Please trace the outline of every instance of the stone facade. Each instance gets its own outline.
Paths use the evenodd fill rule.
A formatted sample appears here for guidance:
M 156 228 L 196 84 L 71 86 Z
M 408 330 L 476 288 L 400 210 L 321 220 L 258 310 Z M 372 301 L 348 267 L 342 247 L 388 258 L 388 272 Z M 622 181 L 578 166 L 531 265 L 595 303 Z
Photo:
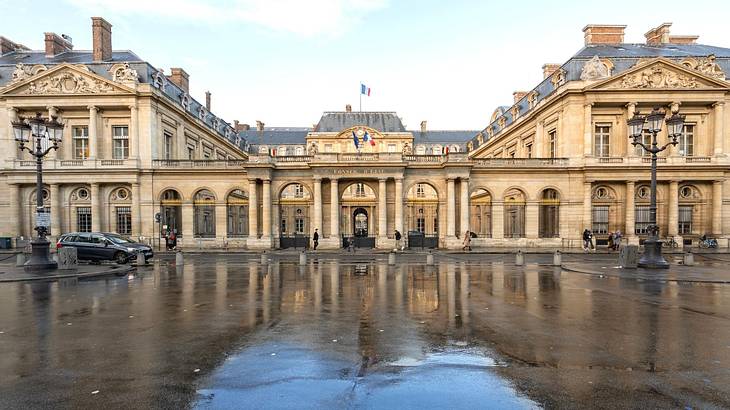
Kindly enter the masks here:
M 580 246 L 581 231 L 593 228 L 599 240 L 620 229 L 631 243 L 638 243 L 645 234 L 649 162 L 630 145 L 625 122 L 637 111 L 645 113 L 656 106 L 685 114 L 687 126 L 681 144 L 662 153 L 659 165 L 658 217 L 662 235 L 692 242 L 705 233 L 718 237 L 721 246 L 727 247 L 730 233 L 730 190 L 724 186 L 730 166 L 726 77 L 730 50 L 715 48 L 719 55 L 711 55 L 684 42 L 684 56 L 635 56 L 629 62 L 612 43 L 623 39 L 623 26 L 588 26 L 587 47 L 563 65 L 545 65 L 545 80 L 533 90 L 514 93 L 514 105 L 496 109 L 489 125 L 482 131 L 428 131 L 424 120 L 419 131 L 407 131 L 395 113 L 327 112 L 313 128 L 285 129 L 228 125 L 188 95 L 188 74 L 176 67 L 169 78 L 161 70 L 111 51 L 111 24 L 94 19 L 94 55 L 82 63 L 41 62 L 26 65 L 10 63 L 13 53 L 45 54 L 12 47 L 0 59 L 0 182 L 0 237 L 29 238 L 34 225 L 35 167 L 29 156 L 18 151 L 9 122 L 38 113 L 59 116 L 66 125 L 61 148 L 44 162 L 44 200 L 51 215 L 52 240 L 62 233 L 82 230 L 119 232 L 152 243 L 162 242 L 163 233 L 176 230 L 182 247 L 266 249 L 304 245 L 317 228 L 321 248 L 339 248 L 352 236 L 362 245 L 388 249 L 395 247 L 394 231 L 399 230 L 412 246 L 460 248 L 466 231 L 474 232 L 473 246 L 539 247 Z M 651 41 L 672 41 L 664 25 L 660 37 Z M 667 141 L 666 131 L 661 131 L 660 143 Z M 595 42 L 614 51 L 595 48 Z

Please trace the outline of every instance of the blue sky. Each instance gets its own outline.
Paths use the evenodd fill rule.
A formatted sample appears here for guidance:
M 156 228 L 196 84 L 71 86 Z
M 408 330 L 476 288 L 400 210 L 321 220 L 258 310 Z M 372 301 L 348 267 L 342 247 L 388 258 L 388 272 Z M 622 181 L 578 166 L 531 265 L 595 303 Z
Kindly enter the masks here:
M 213 93 L 213 111 L 230 122 L 235 119 L 252 124 L 261 119 L 268 126 L 312 126 L 326 110 L 342 110 L 348 102 L 357 110 L 361 80 L 372 88 L 372 97 L 363 97 L 363 110 L 397 111 L 409 128 L 416 129 L 421 120 L 427 120 L 430 129 L 483 129 L 496 106 L 512 104 L 512 91 L 532 89 L 542 78 L 541 66 L 548 62 L 562 63 L 583 46 L 582 28 L 587 24 L 626 24 L 626 42 L 643 42 L 645 31 L 663 22 L 673 22 L 672 34 L 700 34 L 699 43 L 730 47 L 727 24 L 730 19 L 730 7 L 721 1 L 605 2 L 600 8 L 584 1 L 530 2 L 371 0 L 226 0 L 202 2 L 187 0 L 65 0 L 21 2 L 0 0 L 0 34 L 35 49 L 43 49 L 43 32 L 66 33 L 73 38 L 76 49 L 91 49 L 91 16 L 103 16 L 113 25 L 113 49 L 130 49 L 158 68 L 182 67 L 191 74 L 191 94 L 201 102 L 207 89 Z

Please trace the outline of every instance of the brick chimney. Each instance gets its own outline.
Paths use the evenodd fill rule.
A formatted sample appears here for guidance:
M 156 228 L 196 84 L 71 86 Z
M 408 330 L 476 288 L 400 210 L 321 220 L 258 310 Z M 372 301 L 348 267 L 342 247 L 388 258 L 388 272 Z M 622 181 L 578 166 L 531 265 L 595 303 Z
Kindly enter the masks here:
M 669 39 L 669 43 L 674 44 L 684 45 L 691 44 L 697 44 L 697 39 L 698 41 L 699 36 L 693 35 L 681 35 L 671 36 L 670 34 Z
M 350 104 L 347 104 L 345 110 L 345 111 L 349 113 L 352 112 L 352 108 Z
M 257 131 L 263 131 L 265 126 L 265 123 L 262 122 L 258 120 L 257 119 L 256 124 Z
M 243 124 L 239 124 L 237 130 L 238 131 L 246 131 L 250 130 L 250 125 L 245 123 Z
M 54 33 L 50 32 L 45 32 L 45 57 L 53 57 L 59 54 L 72 50 L 73 46 L 70 42 Z
M 29 50 L 29 48 L 21 44 L 13 42 L 5 37 L 0 36 L 0 55 L 4 55 L 12 52 L 24 50 Z
M 520 101 L 524 96 L 528 94 L 528 92 L 526 91 L 516 91 L 514 92 L 513 93 L 514 103 L 516 103 Z
M 427 122 L 428 121 L 425 120 L 421 121 L 420 126 L 421 132 L 424 133 L 427 131 Z
M 171 68 L 171 73 L 168 77 L 170 81 L 174 83 L 187 93 L 189 92 L 189 75 L 184 69 L 180 68 Z
M 543 72 L 543 78 L 545 79 L 549 77 L 556 71 L 561 67 L 561 64 L 547 63 L 542 66 Z
M 646 43 L 648 45 L 656 45 L 667 44 L 670 42 L 670 38 L 669 34 L 672 23 L 662 23 L 657 27 L 652 29 L 645 33 Z
M 211 92 L 207 91 L 206 91 L 205 95 L 206 101 L 205 105 L 207 110 L 210 111 L 211 109 Z M 237 124 L 237 121 L 236 122 Z
M 588 25 L 583 28 L 585 43 L 586 46 L 590 45 L 605 44 L 619 44 L 624 42 L 624 31 L 626 27 L 625 25 L 598 25 L 594 24 L 592 25 Z
M 112 59 L 112 37 L 111 28 L 113 26 L 104 19 L 100 17 L 92 17 L 93 58 L 94 62 L 108 61 Z

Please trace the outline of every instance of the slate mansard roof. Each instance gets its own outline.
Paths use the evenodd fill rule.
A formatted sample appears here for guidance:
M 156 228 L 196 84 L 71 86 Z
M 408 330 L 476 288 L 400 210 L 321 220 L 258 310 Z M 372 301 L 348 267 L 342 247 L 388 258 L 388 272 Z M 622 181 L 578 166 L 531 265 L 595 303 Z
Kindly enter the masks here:
M 44 51 L 17 50 L 0 56 L 0 87 L 6 86 L 11 80 L 17 64 L 21 63 L 25 65 L 44 65 L 49 69 L 58 64 L 83 64 L 92 72 L 111 81 L 113 76 L 109 71 L 113 65 L 121 63 L 128 63 L 131 68 L 137 71 L 139 82 L 154 84 L 154 76 L 159 70 L 143 60 L 133 52 L 126 50 L 113 51 L 111 60 L 102 62 L 94 62 L 92 52 L 80 50 L 67 51 L 51 57 L 47 57 Z M 233 128 L 226 122 L 208 111 L 205 120 L 200 119 L 199 110 L 205 105 L 190 97 L 189 110 L 183 106 L 181 97 L 185 92 L 167 78 L 162 87 L 158 88 L 171 102 L 201 121 L 210 129 L 240 148 L 241 150 L 246 151 L 248 145 L 247 141 L 237 134 Z
M 730 75 L 730 48 L 726 48 L 699 44 L 660 44 L 654 45 L 627 43 L 621 44 L 608 44 L 586 45 L 560 67 L 565 73 L 565 82 L 578 81 L 585 63 L 596 56 L 610 59 L 613 65 L 612 76 L 622 73 L 635 66 L 640 59 L 662 57 L 679 62 L 682 59 L 690 57 L 706 57 L 714 54 L 716 63 L 721 67 L 726 76 Z M 499 117 L 505 117 L 505 129 L 515 120 L 510 108 L 517 106 L 519 110 L 518 116 L 522 117 L 530 111 L 528 97 L 533 91 L 538 95 L 535 104 L 548 97 L 558 88 L 552 82 L 550 76 L 542 81 L 524 97 L 512 106 L 497 107 L 504 113 L 493 120 L 484 130 L 473 135 L 471 141 L 475 149 L 480 146 L 478 138 L 481 133 L 483 146 L 490 138 L 487 131 L 491 128 L 493 137 L 497 135 L 503 130 L 498 125 Z

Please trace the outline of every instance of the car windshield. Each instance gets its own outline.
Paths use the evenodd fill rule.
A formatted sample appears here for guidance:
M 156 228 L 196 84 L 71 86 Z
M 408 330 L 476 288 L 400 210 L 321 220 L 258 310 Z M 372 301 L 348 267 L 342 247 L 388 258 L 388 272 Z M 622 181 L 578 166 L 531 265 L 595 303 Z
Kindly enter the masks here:
M 134 243 L 136 242 L 131 239 L 126 237 L 125 237 L 117 235 L 106 235 L 107 238 L 113 242 L 117 244 Z

